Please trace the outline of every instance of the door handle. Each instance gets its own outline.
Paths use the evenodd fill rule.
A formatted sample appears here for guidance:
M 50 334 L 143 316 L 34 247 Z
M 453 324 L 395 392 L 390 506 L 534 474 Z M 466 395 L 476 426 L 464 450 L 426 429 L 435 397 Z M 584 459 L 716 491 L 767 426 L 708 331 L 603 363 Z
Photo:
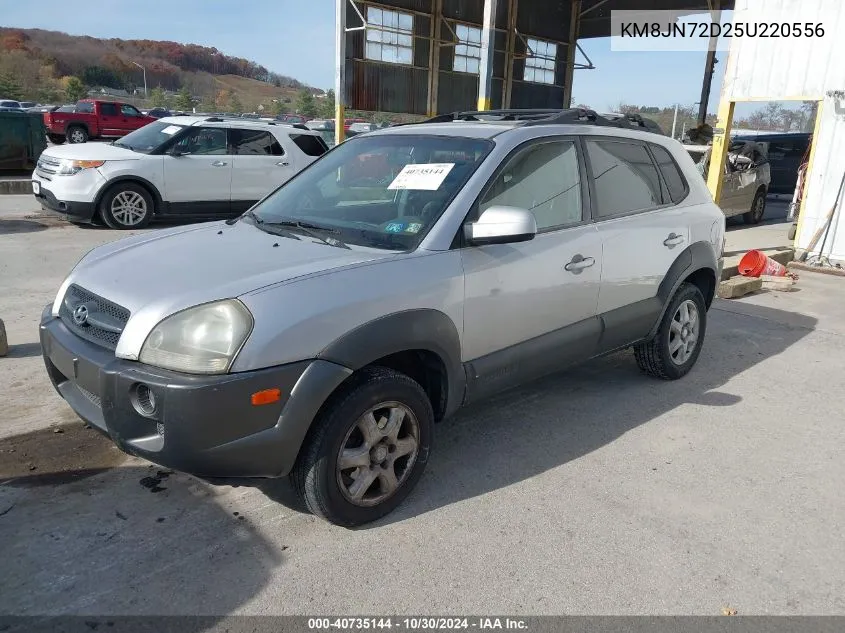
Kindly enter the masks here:
M 680 235 L 678 235 L 673 232 L 663 241 L 663 244 L 668 247 L 671 248 L 684 242 L 685 238 Z
M 215 161 L 211 163 L 212 166 L 217 167 L 222 167 L 227 165 L 228 163 L 224 161 Z
M 276 164 L 276 166 L 288 166 L 291 164 L 287 161 L 283 161 L 278 161 Z
M 579 274 L 586 268 L 593 266 L 595 263 L 595 259 L 591 257 L 583 257 L 580 253 L 573 256 L 571 261 L 564 266 L 565 270 L 574 274 Z

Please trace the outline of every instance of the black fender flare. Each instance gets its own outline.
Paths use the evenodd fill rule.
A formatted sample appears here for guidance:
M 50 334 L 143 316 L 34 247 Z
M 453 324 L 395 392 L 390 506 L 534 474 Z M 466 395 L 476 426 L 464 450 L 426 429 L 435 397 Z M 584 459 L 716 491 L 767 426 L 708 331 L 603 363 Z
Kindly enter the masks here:
M 345 366 L 355 371 L 383 357 L 411 350 L 423 350 L 438 355 L 446 369 L 447 395 L 445 410 L 446 416 L 454 412 L 463 402 L 466 383 L 466 378 L 461 359 L 461 342 L 458 330 L 452 319 L 442 312 L 432 309 L 412 309 L 383 316 L 359 326 L 332 342 L 318 354 L 317 358 Z
M 706 241 L 700 241 L 691 244 L 679 254 L 667 272 L 658 288 L 657 295 L 661 302 L 662 306 L 660 314 L 647 339 L 653 338 L 656 334 L 671 299 L 685 279 L 698 270 L 709 270 L 713 273 L 716 285 L 718 285 L 720 268 L 712 244 Z
M 117 177 L 107 181 L 100 190 L 95 198 L 94 203 L 95 209 L 99 209 L 100 204 L 107 191 L 111 189 L 114 185 L 126 182 L 136 183 L 144 187 L 150 192 L 153 197 L 155 206 L 154 214 L 162 213 L 164 209 L 164 204 L 163 199 L 158 189 L 153 183 L 142 177 L 133 175 L 126 175 Z

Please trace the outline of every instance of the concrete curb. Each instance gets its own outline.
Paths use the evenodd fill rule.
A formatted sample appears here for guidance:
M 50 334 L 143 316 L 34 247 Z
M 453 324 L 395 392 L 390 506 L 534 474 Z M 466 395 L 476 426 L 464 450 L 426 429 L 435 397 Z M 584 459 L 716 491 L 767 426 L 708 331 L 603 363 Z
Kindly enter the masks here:
M 27 179 L 16 179 L 0 179 L 0 195 L 13 195 L 32 194 L 32 189 L 31 180 Z
M 0 321 L 0 357 L 6 356 L 8 352 L 8 342 L 4 324 L 1 318 Z
M 775 249 L 759 249 L 770 258 L 779 263 L 786 265 L 793 261 L 795 251 L 791 248 L 779 248 Z M 727 280 L 738 275 L 738 266 L 742 256 L 732 256 L 724 259 L 721 281 Z
M 739 276 L 735 276 L 722 281 L 717 288 L 717 296 L 722 299 L 729 299 L 738 298 L 761 289 L 764 281 L 760 278 L 756 278 Z

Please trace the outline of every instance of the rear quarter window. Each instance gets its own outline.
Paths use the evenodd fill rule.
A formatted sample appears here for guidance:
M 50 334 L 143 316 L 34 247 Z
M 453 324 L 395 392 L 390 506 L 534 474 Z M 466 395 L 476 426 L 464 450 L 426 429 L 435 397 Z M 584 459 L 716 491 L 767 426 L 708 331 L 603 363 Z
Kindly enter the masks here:
M 328 146 L 322 138 L 317 135 L 295 134 L 291 134 L 289 138 L 307 155 L 317 157 L 321 156 L 328 150 Z
M 672 202 L 676 204 L 683 200 L 686 196 L 688 192 L 688 185 L 679 167 L 669 152 L 664 147 L 654 144 L 650 144 L 651 151 L 656 161 Z

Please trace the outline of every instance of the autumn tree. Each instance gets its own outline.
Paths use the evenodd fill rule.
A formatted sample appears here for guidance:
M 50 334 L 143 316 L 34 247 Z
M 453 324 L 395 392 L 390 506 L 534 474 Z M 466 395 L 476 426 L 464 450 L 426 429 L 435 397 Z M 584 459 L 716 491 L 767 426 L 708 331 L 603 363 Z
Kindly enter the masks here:
M 271 113 L 275 116 L 277 116 L 285 113 L 287 109 L 281 99 L 276 99 L 272 101 L 271 109 Z
M 237 94 L 233 92 L 229 100 L 229 107 L 232 112 L 237 113 L 241 113 L 245 110 Z
M 308 89 L 303 88 L 303 89 L 299 91 L 296 101 L 296 109 L 298 114 L 314 117 L 317 113 L 317 105 L 313 93 Z
M 227 108 L 231 98 L 232 94 L 229 90 L 223 89 L 218 91 L 215 99 L 215 104 L 218 109 L 223 110 Z
M 65 95 L 70 102 L 75 102 L 86 97 L 87 95 L 87 90 L 83 82 L 76 76 L 65 77 L 63 82 Z

